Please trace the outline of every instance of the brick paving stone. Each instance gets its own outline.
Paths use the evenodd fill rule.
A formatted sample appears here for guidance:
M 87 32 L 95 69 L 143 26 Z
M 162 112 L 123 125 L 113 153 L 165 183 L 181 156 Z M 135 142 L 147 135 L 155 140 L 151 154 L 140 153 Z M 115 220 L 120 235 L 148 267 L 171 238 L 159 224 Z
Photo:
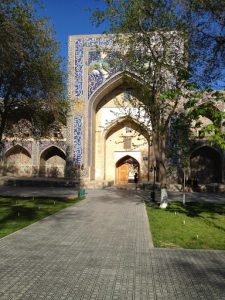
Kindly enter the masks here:
M 141 198 L 135 192 L 127 191 L 89 190 L 88 199 L 55 215 L 51 216 L 0 240 L 0 300 L 7 300 L 39 300 L 43 299 L 48 300 L 141 300 L 162 299 L 168 300 L 181 299 L 225 299 L 225 251 L 207 251 L 172 249 L 153 249 L 145 208 Z

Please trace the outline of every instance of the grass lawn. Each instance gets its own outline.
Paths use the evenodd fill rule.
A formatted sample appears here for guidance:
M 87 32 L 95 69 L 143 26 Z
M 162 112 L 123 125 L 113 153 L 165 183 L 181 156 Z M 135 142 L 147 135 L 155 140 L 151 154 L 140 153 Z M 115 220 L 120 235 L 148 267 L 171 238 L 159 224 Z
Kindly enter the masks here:
M 153 239 L 154 247 L 178 248 L 201 249 L 225 249 L 225 205 L 221 204 L 203 203 L 188 203 L 184 206 L 179 202 L 173 202 L 168 205 L 167 209 L 161 209 L 155 204 L 151 204 L 146 207 Z
M 0 238 L 1 238 L 9 234 L 29 225 L 33 223 L 59 211 L 78 202 L 80 199 L 76 198 L 72 199 L 63 199 L 55 198 L 57 199 L 47 198 L 34 198 L 34 200 L 31 198 L 24 198 L 24 199 L 12 197 L 0 197 Z

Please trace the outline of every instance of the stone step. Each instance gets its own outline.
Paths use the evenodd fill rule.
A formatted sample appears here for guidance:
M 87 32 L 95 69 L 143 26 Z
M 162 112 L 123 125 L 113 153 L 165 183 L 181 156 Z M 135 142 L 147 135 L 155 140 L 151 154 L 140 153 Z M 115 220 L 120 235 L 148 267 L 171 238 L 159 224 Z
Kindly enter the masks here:
M 95 189 L 100 189 L 111 186 L 115 183 L 113 181 L 109 181 L 103 180 L 102 181 L 98 180 L 85 180 L 83 184 L 84 188 Z

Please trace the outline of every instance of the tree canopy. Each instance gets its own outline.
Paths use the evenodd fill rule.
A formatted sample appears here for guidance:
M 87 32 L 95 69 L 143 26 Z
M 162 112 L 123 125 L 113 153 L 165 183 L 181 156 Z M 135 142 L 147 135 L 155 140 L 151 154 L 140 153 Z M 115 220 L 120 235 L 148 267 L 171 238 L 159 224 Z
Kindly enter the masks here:
M 180 131 L 187 125 L 191 125 L 190 119 L 197 116 L 197 105 L 201 101 L 202 89 L 215 87 L 218 82 L 221 89 L 224 81 L 222 70 L 225 64 L 224 58 L 225 42 L 225 13 L 222 0 L 213 1 L 209 0 L 194 1 L 184 0 L 105 0 L 103 8 L 95 10 L 92 14 L 92 19 L 96 25 L 104 23 L 107 25 L 107 32 L 115 34 L 115 45 L 119 44 L 120 49 L 117 61 L 124 70 L 133 72 L 140 80 L 130 84 L 142 100 L 141 108 L 148 112 L 152 127 L 152 137 L 156 162 L 159 166 L 161 183 L 166 185 L 166 178 L 167 160 L 170 128 L 172 120 L 180 108 L 188 109 L 189 114 L 182 114 L 182 122 L 176 123 L 181 127 Z M 213 127 L 208 126 L 207 130 L 213 130 L 220 138 L 220 142 L 224 142 L 224 132 L 221 136 L 221 123 L 216 122 Z M 192 106 L 196 107 L 191 116 L 190 110 Z M 193 90 L 198 91 L 197 95 Z M 189 134 L 188 127 L 186 131 Z
M 57 120 L 65 123 L 66 104 L 63 100 L 64 94 L 64 76 L 61 67 L 62 60 L 58 53 L 59 45 L 55 40 L 54 31 L 49 25 L 47 19 L 37 16 L 34 6 L 39 4 L 35 1 L 23 0 L 2 0 L 0 3 L 0 142 L 5 132 L 11 128 L 13 124 L 23 119 L 29 121 L 31 133 L 38 136 L 47 134 L 49 127 Z
M 203 87 L 211 87 L 223 89 L 225 86 L 224 74 L 225 60 L 225 12 L 223 0 L 195 0 L 191 1 L 187 0 L 123 0 L 119 1 L 113 0 L 108 1 L 106 0 L 102 9 L 96 9 L 92 14 L 92 20 L 97 26 L 103 23 L 106 23 L 106 31 L 112 33 L 129 33 L 134 38 L 134 34 L 141 33 L 143 34 L 155 32 L 176 32 L 186 40 L 185 48 L 188 54 L 189 80 L 199 84 Z M 141 45 L 146 44 L 142 39 L 143 35 L 133 40 L 133 44 L 140 40 Z

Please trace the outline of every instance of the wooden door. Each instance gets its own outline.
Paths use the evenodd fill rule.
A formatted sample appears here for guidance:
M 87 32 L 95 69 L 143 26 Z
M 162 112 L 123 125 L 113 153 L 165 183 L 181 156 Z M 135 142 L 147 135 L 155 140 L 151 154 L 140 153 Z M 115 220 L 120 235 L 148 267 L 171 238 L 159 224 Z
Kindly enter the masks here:
M 117 183 L 120 184 L 127 184 L 128 182 L 128 177 L 129 165 L 127 163 L 120 165 L 117 169 Z

